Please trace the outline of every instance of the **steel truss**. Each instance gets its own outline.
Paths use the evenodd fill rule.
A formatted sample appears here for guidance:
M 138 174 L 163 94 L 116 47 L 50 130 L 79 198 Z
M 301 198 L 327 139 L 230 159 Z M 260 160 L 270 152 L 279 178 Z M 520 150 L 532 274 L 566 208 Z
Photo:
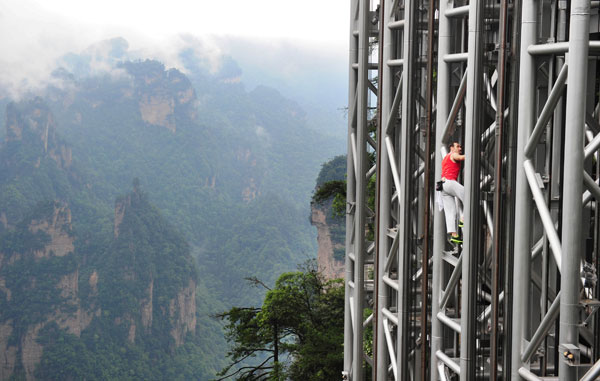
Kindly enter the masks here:
M 597 58 L 600 54 L 598 2 L 586 0 L 351 0 L 347 207 L 345 348 L 344 377 L 351 380 L 543 380 L 593 380 L 600 377 L 600 320 L 596 271 L 600 265 L 600 214 L 597 207 L 600 196 L 600 102 Z M 452 141 L 462 142 L 467 156 L 461 176 L 465 187 L 463 245 L 454 249 L 447 243 L 444 213 L 436 206 L 435 182 L 441 178 L 441 161 Z

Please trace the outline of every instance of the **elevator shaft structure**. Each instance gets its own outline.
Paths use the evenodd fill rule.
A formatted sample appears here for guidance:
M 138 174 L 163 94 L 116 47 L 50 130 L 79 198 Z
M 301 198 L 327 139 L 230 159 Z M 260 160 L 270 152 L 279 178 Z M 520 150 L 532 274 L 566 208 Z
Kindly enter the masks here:
M 598 0 L 351 0 L 350 28 L 345 307 L 344 380 L 600 380 L 600 291 L 596 275 L 600 265 L 600 79 L 600 28 Z M 436 184 L 442 177 L 442 161 L 454 142 L 462 144 L 465 156 L 458 182 L 464 185 L 464 201 L 457 201 L 463 244 L 451 244 Z

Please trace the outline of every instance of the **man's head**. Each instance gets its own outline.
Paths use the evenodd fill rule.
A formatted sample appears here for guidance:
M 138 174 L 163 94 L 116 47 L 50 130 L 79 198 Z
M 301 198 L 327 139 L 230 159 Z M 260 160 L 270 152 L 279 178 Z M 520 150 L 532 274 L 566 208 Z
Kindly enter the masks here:
M 460 155 L 462 148 L 462 146 L 457 142 L 453 142 L 450 147 L 450 152 L 459 153 Z

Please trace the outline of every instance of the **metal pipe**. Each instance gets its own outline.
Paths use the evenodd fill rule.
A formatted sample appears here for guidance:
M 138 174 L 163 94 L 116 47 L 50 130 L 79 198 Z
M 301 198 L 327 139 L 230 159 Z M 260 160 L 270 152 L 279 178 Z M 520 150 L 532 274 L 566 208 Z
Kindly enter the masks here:
M 493 305 L 491 304 L 485 308 L 484 312 L 479 315 L 478 319 L 477 319 L 480 323 L 489 318 L 492 312 L 492 309 Z M 501 292 L 499 295 L 498 300 L 500 304 L 504 299 L 504 292 Z
M 392 59 L 385 61 L 388 67 L 402 67 L 404 64 L 404 60 L 402 59 Z
M 357 27 L 357 20 L 354 16 L 355 13 L 351 11 L 350 20 L 349 63 L 349 111 L 351 115 L 349 117 L 347 142 L 348 140 L 347 171 L 347 190 L 346 195 L 347 203 L 346 226 L 346 232 L 353 232 L 353 221 L 354 217 L 352 206 L 355 200 L 355 176 L 353 154 L 352 155 L 354 144 L 351 138 L 352 134 L 355 130 L 356 117 L 357 87 L 358 76 L 356 71 L 352 69 L 353 63 L 357 61 L 358 47 L 358 41 L 353 32 Z M 353 260 L 348 256 L 352 253 L 353 247 L 353 240 L 350 234 L 346 234 L 345 246 L 346 250 L 345 267 L 345 297 L 344 320 L 344 364 L 343 369 L 346 374 L 350 374 L 352 370 L 353 355 L 352 351 L 353 333 L 353 326 L 352 328 L 353 316 L 352 312 L 353 306 L 353 299 L 352 301 L 353 290 L 350 284 L 353 278 Z M 351 0 L 351 10 L 358 8 L 358 0 Z
M 463 258 L 461 253 L 458 259 L 457 264 L 452 273 L 450 279 L 446 288 L 443 292 L 440 299 L 440 307 L 442 310 L 445 309 L 447 303 L 462 274 L 462 264 Z
M 560 55 L 564 54 L 569 51 L 569 42 L 558 42 L 554 43 L 551 43 L 535 45 L 531 45 L 527 52 L 533 56 L 544 55 Z M 588 45 L 587 45 L 590 53 L 600 53 L 600 41 L 589 41 Z
M 503 169 L 504 109 L 504 98 L 506 77 L 505 73 L 506 69 L 507 59 L 506 49 L 508 29 L 508 0 L 501 0 L 500 22 L 499 38 L 500 36 L 498 63 L 498 78 L 497 101 L 495 146 L 496 151 L 495 172 L 495 187 L 493 203 L 494 212 L 493 229 L 492 255 L 493 259 L 492 280 L 492 301 L 491 305 L 492 321 L 490 364 L 490 380 L 498 380 L 498 352 L 499 342 L 498 338 L 499 314 L 499 306 L 504 293 L 500 294 L 500 288 L 501 246 L 500 248 L 502 229 L 502 213 Z
M 356 179 L 358 176 L 357 170 L 358 166 L 357 159 L 357 150 L 356 146 L 357 144 L 356 133 L 352 132 L 350 135 L 351 148 L 348 153 L 351 153 L 352 164 L 351 166 L 352 168 L 354 173 L 353 174 Z
M 396 162 L 395 155 L 392 142 L 390 138 L 386 135 L 385 140 L 387 151 L 389 165 L 390 165 L 394 183 L 397 193 L 400 189 L 400 181 Z
M 507 120 L 507 163 L 506 167 L 507 191 L 507 202 L 511 205 L 515 205 L 515 186 L 516 164 L 515 166 L 518 111 L 519 67 L 519 54 L 521 47 L 520 41 L 522 0 L 513 0 L 513 6 L 510 51 L 510 65 L 512 69 L 509 78 L 509 88 L 515 90 L 509 91 L 508 102 L 508 108 L 511 112 Z M 506 235 L 503 240 L 505 248 L 504 253 L 506 260 L 503 268 L 505 276 L 504 285 L 504 296 L 503 308 L 505 315 L 503 327 L 504 338 L 503 375 L 505 379 L 509 379 L 512 370 L 510 350 L 512 350 L 512 343 L 513 331 L 512 327 L 513 303 L 513 286 L 514 230 L 515 223 L 514 208 L 505 209 L 506 218 L 503 222 Z
M 389 339 L 389 328 L 382 312 L 383 308 L 387 307 L 389 294 L 387 286 L 384 281 L 387 255 L 389 248 L 389 239 L 387 235 L 387 230 L 391 223 L 390 213 L 381 213 L 380 210 L 390 210 L 390 168 L 384 164 L 388 161 L 387 150 L 383 146 L 383 139 L 377 138 L 377 161 L 376 168 L 380 169 L 376 181 L 377 222 L 375 228 L 375 259 L 376 285 L 374 301 L 376 321 L 374 325 L 373 361 L 375 365 L 373 369 L 373 380 L 382 380 L 388 373 L 379 370 L 387 368 L 388 356 L 388 349 L 392 343 Z M 393 79 L 390 68 L 382 67 L 379 73 L 378 115 L 377 137 L 384 136 L 383 126 L 388 124 L 390 96 L 388 95 Z M 385 16 L 385 4 L 383 0 L 380 5 L 379 56 L 379 62 L 385 62 L 387 58 L 386 46 L 387 32 L 385 26 L 390 23 Z
M 365 176 L 365 177 L 367 181 L 376 173 L 377 165 L 375 165 L 369 169 Z
M 387 319 L 384 319 L 383 324 L 385 339 L 387 343 L 387 350 L 389 354 L 393 373 L 394 377 L 394 380 L 397 380 L 397 367 L 394 348 L 392 344 L 392 340 L 390 331 L 387 323 Z M 385 374 L 386 380 L 387 378 L 387 374 Z M 377 377 L 383 377 L 379 376 L 379 372 Z M 380 372 L 383 373 L 385 372 Z
M 589 143 L 585 148 L 584 153 L 584 158 L 587 159 L 595 153 L 600 147 L 600 134 L 597 134 Z
M 450 369 L 455 373 L 459 375 L 461 370 L 459 365 L 444 353 L 438 350 L 436 353 L 437 358 L 445 364 Z
M 520 375 L 524 379 L 530 381 L 543 381 L 542 378 L 539 377 L 529 371 L 528 369 L 524 368 L 519 368 L 518 371 L 518 375 Z
M 549 330 L 556 319 L 558 315 L 560 308 L 560 291 L 556 297 L 548 311 L 542 320 L 531 340 L 528 344 L 523 353 L 521 358 L 524 363 L 530 362 L 531 357 L 540 345 L 545 338 Z
M 484 73 L 484 77 L 483 75 L 485 85 L 486 87 L 486 91 L 490 105 L 494 111 L 498 111 L 496 100 L 492 90 L 492 86 L 491 81 L 487 74 Z
M 598 123 L 590 113 L 586 112 L 585 118 L 586 120 L 586 124 L 595 134 L 599 134 L 600 132 L 600 126 Z
M 564 163 L 563 212 L 562 220 L 563 231 L 562 239 L 563 251 L 569 255 L 562 255 L 562 261 L 560 323 L 559 343 L 562 345 L 569 344 L 577 346 L 579 339 L 579 313 L 580 267 L 582 244 L 581 234 L 582 224 L 582 216 L 581 199 L 583 184 L 583 131 L 585 120 L 585 113 L 588 64 L 590 9 L 589 0 L 572 0 L 571 5 L 569 52 L 568 60 L 571 70 L 567 91 L 566 110 L 566 134 L 564 143 L 565 155 Z M 578 367 L 570 366 L 564 358 L 559 363 L 559 374 L 561 380 L 573 380 L 578 378 Z
M 391 265 L 393 261 L 393 257 L 392 257 L 398 248 L 399 243 L 398 240 L 398 235 L 397 230 L 396 232 L 393 236 L 393 239 L 391 247 L 385 259 L 385 266 L 384 273 L 385 273 L 389 272 Z
M 445 146 L 448 142 L 451 130 L 454 125 L 456 117 L 464 99 L 465 94 L 466 90 L 468 69 L 467 71 L 466 69 L 460 84 L 460 85 L 449 114 L 446 120 L 444 120 L 444 128 L 442 134 L 442 146 Z
M 568 74 L 568 66 L 566 63 L 562 68 L 540 115 L 537 121 L 533 131 L 526 145 L 524 154 L 527 158 L 531 158 L 538 143 L 538 142 L 544 131 L 548 122 L 552 116 L 557 103 L 562 95 L 563 91 L 566 86 L 566 82 Z
M 427 65 L 426 124 L 426 141 L 424 174 L 425 172 L 424 187 L 424 208 L 422 262 L 421 291 L 421 364 L 421 381 L 427 381 L 427 358 L 429 346 L 427 338 L 429 336 L 427 332 L 428 326 L 428 315 L 427 310 L 429 305 L 428 294 L 429 257 L 430 237 L 430 198 L 433 188 L 430 184 L 431 176 L 431 172 L 430 167 L 432 159 L 432 140 L 433 89 L 433 62 L 435 10 L 435 0 L 429 0 L 428 15 L 428 32 Z
M 545 231 L 547 235 L 558 270 L 561 272 L 561 263 L 562 253 L 561 242 L 555 229 L 552 218 L 545 202 L 544 196 L 537 183 L 534 169 L 530 160 L 526 160 L 523 164 L 524 169 L 529 185 L 530 190 L 532 194 Z
M 469 7 L 470 6 L 466 5 L 465 6 L 461 6 L 453 8 L 446 10 L 444 14 L 447 18 L 464 17 L 468 16 L 469 12 Z
M 530 326 L 530 276 L 531 270 L 530 249 L 532 210 L 532 201 L 527 179 L 523 165 L 525 160 L 524 149 L 533 129 L 535 114 L 535 99 L 536 69 L 534 59 L 527 51 L 529 46 L 535 44 L 537 24 L 536 18 L 538 1 L 532 0 L 524 0 L 522 4 L 521 19 L 520 70 L 518 121 L 518 130 L 516 157 L 515 222 L 514 232 L 513 289 L 512 341 L 513 345 L 511 353 L 511 379 L 516 381 L 520 380 L 521 356 L 521 346 L 522 340 L 528 337 Z
M 479 159 L 481 135 L 478 128 L 481 124 L 483 105 L 482 99 L 484 95 L 483 86 L 483 41 L 484 7 L 483 2 L 475 1 L 469 3 L 468 38 L 469 54 L 467 88 L 465 104 L 466 108 L 465 145 L 467 156 L 465 160 L 464 183 L 465 194 L 464 211 L 464 241 L 462 253 L 463 261 L 462 265 L 461 320 L 460 363 L 461 372 L 460 377 L 461 381 L 475 380 L 476 348 L 476 293 L 472 291 L 477 289 L 477 254 L 479 250 L 480 208 L 480 163 Z
M 461 325 L 452 319 L 447 316 L 442 312 L 437 313 L 437 317 L 440 321 L 453 330 L 460 335 L 461 331 Z
M 439 302 L 442 292 L 442 281 L 445 276 L 443 254 L 446 233 L 444 217 L 444 213 L 437 208 L 434 209 L 433 253 L 432 276 L 431 337 L 431 354 L 437 354 L 443 346 L 443 327 L 436 315 L 441 311 Z M 435 144 L 437 149 L 433 151 L 435 155 L 435 179 L 441 179 L 441 165 L 442 157 L 439 150 L 443 145 L 443 130 L 442 126 L 446 127 L 449 110 L 449 95 L 450 79 L 449 64 L 438 58 L 437 81 L 436 126 Z M 438 57 L 442 57 L 450 52 L 452 33 L 446 14 L 448 2 L 440 0 L 439 5 L 438 46 Z M 433 381 L 443 376 L 439 372 L 437 357 L 432 355 L 430 359 L 430 376 Z
M 386 125 L 385 134 L 387 135 L 391 133 L 391 129 L 394 125 L 395 119 L 397 117 L 400 104 L 402 98 L 401 96 L 401 92 L 403 80 L 403 75 L 401 75 L 397 89 L 394 96 L 394 101 L 393 101 L 390 113 L 389 113 Z
M 385 275 L 382 278 L 383 282 L 388 286 L 392 288 L 396 291 L 398 291 L 398 281 L 390 278 L 389 276 Z
M 584 184 L 585 186 L 588 190 L 596 199 L 596 200 L 600 201 L 600 186 L 592 179 L 590 175 L 585 172 L 583 172 L 583 176 Z
M 393 324 L 397 326 L 398 324 L 398 317 L 391 312 L 386 308 L 384 308 L 383 307 L 382 312 L 386 319 L 390 320 Z
M 457 63 L 466 62 L 468 59 L 469 53 L 450 53 L 443 56 L 443 61 L 447 63 Z
M 391 30 L 401 29 L 404 28 L 404 20 L 400 20 L 396 21 L 392 21 L 387 24 L 388 28 Z M 382 3 L 383 5 L 383 2 Z M 383 18 L 382 19 L 383 21 Z M 381 42 L 380 43 L 381 45 Z
M 414 136 L 413 129 L 416 124 L 415 111 L 416 113 L 415 103 L 417 95 L 415 90 L 417 65 L 416 38 L 417 16 L 418 8 L 416 3 L 408 0 L 404 5 L 404 13 L 405 27 L 403 31 L 402 50 L 404 55 L 402 97 L 403 103 L 401 113 L 401 127 L 399 139 L 399 174 L 402 181 L 401 186 L 398 190 L 398 200 L 399 204 L 398 215 L 399 248 L 398 267 L 399 288 L 397 295 L 398 317 L 399 321 L 397 333 L 397 351 L 398 379 L 402 380 L 409 379 L 411 371 L 409 360 L 411 333 L 410 309 L 412 299 L 410 294 L 411 290 L 410 280 L 411 274 L 410 263 L 411 259 L 413 212 L 411 208 L 412 197 L 411 192 L 411 158 L 414 148 Z
M 362 381 L 364 376 L 362 362 L 364 352 L 363 339 L 363 328 L 362 324 L 364 299 L 364 263 L 365 241 L 364 228 L 366 224 L 366 183 L 364 174 L 367 160 L 366 149 L 366 137 L 368 133 L 368 84 L 369 54 L 369 24 L 370 0 L 361 0 L 358 24 L 359 28 L 358 47 L 357 123 L 356 132 L 356 188 L 354 252 L 356 260 L 354 264 L 354 315 L 352 352 L 353 356 L 352 371 L 353 381 Z
M 580 380 L 581 381 L 592 381 L 597 379 L 600 375 L 600 360 L 599 360 L 592 366 Z

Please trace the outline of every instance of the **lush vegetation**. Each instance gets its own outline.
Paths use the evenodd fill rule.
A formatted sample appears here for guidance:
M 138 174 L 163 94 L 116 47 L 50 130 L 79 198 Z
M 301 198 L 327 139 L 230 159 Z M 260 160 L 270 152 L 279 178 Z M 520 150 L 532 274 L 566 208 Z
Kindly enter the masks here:
M 38 379 L 149 379 L 208 379 L 226 364 L 223 359 L 226 345 L 219 322 L 210 316 L 236 305 L 251 305 L 262 300 L 266 290 L 248 287 L 242 278 L 259 275 L 268 284 L 316 253 L 315 233 L 308 220 L 310 191 L 320 163 L 344 145 L 307 127 L 305 115 L 295 103 L 264 87 L 248 93 L 241 84 L 228 83 L 200 68 L 192 68 L 188 77 L 155 61 L 124 62 L 115 66 L 115 73 L 97 76 L 81 76 L 89 62 L 70 56 L 78 70 L 56 72 L 63 86 L 48 89 L 44 97 L 10 104 L 5 113 L 8 123 L 0 153 L 0 321 L 13 327 L 9 345 L 18 346 L 33 326 L 40 327 L 36 340 L 45 348 L 35 374 Z M 72 212 L 72 221 L 60 229 L 73 240 L 74 251 L 64 256 L 39 258 L 32 254 L 49 244 L 49 235 L 29 228 L 32 221 L 47 218 L 60 205 Z M 196 327 L 177 344 L 173 336 L 172 302 L 192 281 L 196 286 Z M 161 123 L 153 123 L 139 111 L 150 101 L 173 106 Z M 54 322 L 56 316 L 89 316 L 81 331 L 66 328 L 63 322 Z M 140 311 L 148 302 L 150 284 L 152 288 L 152 325 Z M 67 279 L 78 280 L 70 295 L 58 286 Z M 26 377 L 19 351 L 13 377 Z M 125 211 L 115 230 L 115 203 Z
M 343 349 L 344 289 L 342 280 L 325 281 L 312 264 L 300 271 L 285 273 L 278 278 L 273 288 L 269 288 L 260 308 L 235 307 L 218 316 L 226 322 L 227 338 L 232 345 L 228 355 L 231 363 L 220 372 L 221 380 L 231 378 L 239 380 L 330 380 L 339 378 L 343 365 Z M 255 282 L 268 287 L 256 279 Z

